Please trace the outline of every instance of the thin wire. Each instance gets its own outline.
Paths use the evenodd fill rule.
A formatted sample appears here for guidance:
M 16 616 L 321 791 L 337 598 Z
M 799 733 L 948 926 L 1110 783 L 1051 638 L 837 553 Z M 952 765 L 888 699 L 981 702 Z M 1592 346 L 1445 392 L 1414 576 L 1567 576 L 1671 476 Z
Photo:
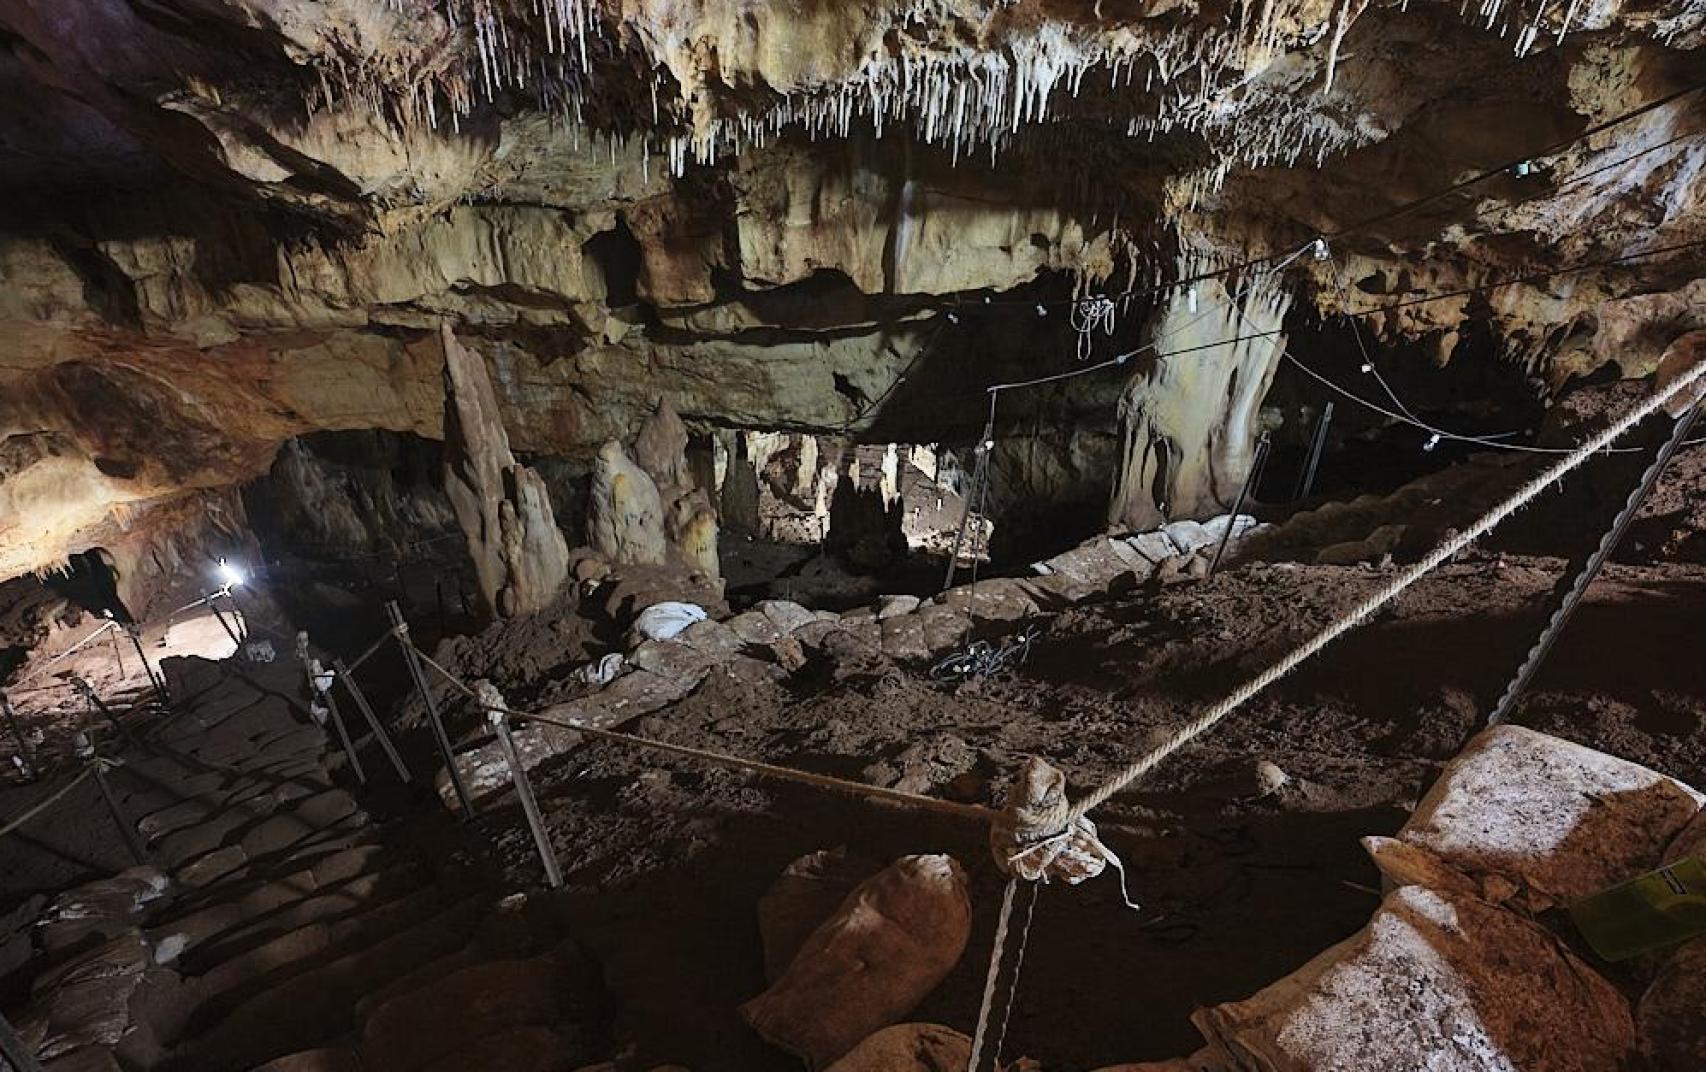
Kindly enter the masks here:
M 1317 238 L 1338 239 L 1384 222 L 1399 218 L 1446 197 L 1506 173 L 1520 164 L 1555 155 L 1575 144 L 1672 103 L 1706 87 L 1706 83 L 1696 83 L 1606 120 L 1571 137 L 1472 176 L 1433 193 L 1310 239 L 1289 255 L 1294 258 L 1311 247 Z M 1236 273 L 1271 262 L 1286 255 L 1277 252 L 1258 257 L 1252 257 L 1223 268 L 1202 272 L 1167 283 L 1128 289 L 1108 296 L 1120 299 L 1170 292 L 1181 287 Z M 1003 299 L 998 301 L 986 299 L 984 305 L 1028 305 L 1063 306 L 1073 304 L 1071 300 L 1034 301 L 1023 299 Z M 1488 209 L 1471 214 L 1468 219 L 1479 219 L 1494 210 Z M 1613 164 L 1599 170 L 1617 166 Z

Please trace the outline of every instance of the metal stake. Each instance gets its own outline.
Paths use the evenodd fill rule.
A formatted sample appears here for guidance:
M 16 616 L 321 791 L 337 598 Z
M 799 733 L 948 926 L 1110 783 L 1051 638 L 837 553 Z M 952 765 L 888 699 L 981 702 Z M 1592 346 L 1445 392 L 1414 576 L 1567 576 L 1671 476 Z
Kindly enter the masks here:
M 90 760 L 94 767 L 94 778 L 107 807 L 137 864 L 145 864 L 149 862 L 146 852 L 135 827 L 129 823 L 118 804 L 106 779 L 106 769 L 109 762 L 96 753 Z
M 4 1015 L 0 1013 L 0 1053 L 16 1072 L 43 1072 L 43 1067 Z
M 426 708 L 438 745 L 446 764 L 449 777 L 466 818 L 471 819 L 476 816 L 476 811 L 456 764 L 454 751 L 424 672 L 410 638 L 407 623 L 396 601 L 390 601 L 385 608 L 398 638 L 406 665 Z
M 0 693 L 0 711 L 4 716 L 11 732 L 18 744 L 21 756 L 24 760 L 29 772 L 33 776 L 35 772 L 35 759 L 34 750 L 22 728 L 15 711 L 11 705 L 9 699 L 4 693 Z
M 243 642 L 215 603 L 216 595 L 211 593 L 204 593 L 204 603 L 213 613 L 228 636 L 233 642 L 236 648 L 236 654 L 241 656 L 243 648 Z
M 1218 567 L 1227 548 L 1246 501 L 1265 464 L 1271 444 L 1268 433 L 1264 432 L 1259 438 L 1255 450 L 1255 455 L 1233 506 L 1228 525 L 1219 542 L 1209 565 L 1208 573 L 1212 576 Z
M 137 654 L 162 705 L 169 705 L 170 698 L 162 675 L 157 676 L 155 669 L 146 656 L 141 641 L 139 628 L 134 625 L 127 625 L 123 627 Z
M 562 887 L 562 874 L 529 779 L 513 740 L 506 713 L 501 711 L 487 711 L 488 719 L 495 731 L 515 788 L 544 868 L 549 886 L 553 889 Z
M 318 693 L 328 709 L 330 719 L 335 727 L 342 746 L 348 757 L 359 784 L 366 785 L 367 778 L 347 729 L 339 708 L 331 694 L 329 690 Z
M 1488 720 L 1489 725 L 1505 724 L 1511 718 L 1518 700 L 1531 682 L 1566 624 L 1580 604 L 1588 588 L 1639 513 L 1640 508 L 1677 452 L 1681 449 L 1701 412 L 1701 405 L 1695 405 L 1677 419 L 1669 437 L 1627 497 L 1625 503 L 1560 600 L 1514 678 L 1508 684 Z
M 335 659 L 333 664 L 338 679 L 344 686 L 360 711 L 377 741 L 401 780 L 406 784 L 412 781 L 410 773 L 350 670 L 342 659 Z
M 1334 402 L 1327 401 L 1314 427 L 1304 470 L 1300 479 L 1295 499 L 1300 500 L 1308 498 L 1313 491 L 1318 467 L 1325 445 L 1328 428 L 1334 413 Z
M 134 739 L 109 706 L 104 703 L 87 681 L 77 675 L 71 675 L 68 680 L 89 704 L 91 713 L 99 713 L 112 725 L 116 732 L 128 742 L 134 744 Z

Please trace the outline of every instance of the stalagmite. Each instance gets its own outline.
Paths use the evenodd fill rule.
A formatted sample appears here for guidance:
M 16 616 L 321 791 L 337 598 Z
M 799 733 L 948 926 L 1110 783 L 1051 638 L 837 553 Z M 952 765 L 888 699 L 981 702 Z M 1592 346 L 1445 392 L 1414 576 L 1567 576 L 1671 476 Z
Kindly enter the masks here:
M 1228 292 L 1219 278 L 1197 283 L 1202 313 L 1190 313 L 1188 291 L 1176 289 L 1146 332 L 1158 355 L 1138 360 L 1120 401 L 1121 462 L 1108 512 L 1108 525 L 1115 531 L 1147 531 L 1175 518 L 1205 518 L 1225 512 L 1237 495 L 1253 457 L 1258 410 L 1285 347 L 1280 328 L 1291 298 L 1277 279 L 1262 276 Z M 1179 264 L 1181 277 L 1195 275 L 1200 268 L 1187 259 Z
M 613 563 L 661 564 L 667 560 L 667 550 L 662 505 L 657 487 L 649 474 L 633 462 L 620 442 L 612 439 L 600 450 L 595 466 L 589 498 L 588 532 L 591 545 Z
M 459 345 L 447 323 L 439 330 L 444 355 L 445 413 L 444 481 L 446 490 L 474 561 L 481 600 L 487 612 L 508 618 L 539 610 L 551 601 L 568 576 L 568 547 L 555 519 L 548 492 L 537 474 L 514 459 L 489 373 L 481 357 Z

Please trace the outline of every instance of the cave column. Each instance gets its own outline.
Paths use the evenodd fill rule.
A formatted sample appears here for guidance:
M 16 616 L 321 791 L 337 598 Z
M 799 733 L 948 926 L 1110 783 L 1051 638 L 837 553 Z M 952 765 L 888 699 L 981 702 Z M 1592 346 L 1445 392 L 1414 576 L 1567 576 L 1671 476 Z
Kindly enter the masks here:
M 1238 311 L 1219 278 L 1197 282 L 1194 301 L 1189 291 L 1175 290 L 1149 326 L 1148 338 L 1157 342 L 1154 352 L 1140 357 L 1120 399 L 1121 455 L 1107 517 L 1111 531 L 1145 531 L 1175 519 L 1209 517 L 1229 510 L 1253 462 L 1259 411 L 1284 350 L 1284 336 L 1279 333 L 1291 296 L 1267 280 L 1239 287 Z M 1181 264 L 1181 275 L 1197 274 L 1198 266 Z
M 546 607 L 568 576 L 568 547 L 556 521 L 545 483 L 534 471 L 516 462 L 502 423 L 496 394 L 483 358 L 458 344 L 447 324 L 440 327 L 445 360 L 445 425 L 444 484 L 476 569 L 482 603 L 486 613 L 512 618 Z

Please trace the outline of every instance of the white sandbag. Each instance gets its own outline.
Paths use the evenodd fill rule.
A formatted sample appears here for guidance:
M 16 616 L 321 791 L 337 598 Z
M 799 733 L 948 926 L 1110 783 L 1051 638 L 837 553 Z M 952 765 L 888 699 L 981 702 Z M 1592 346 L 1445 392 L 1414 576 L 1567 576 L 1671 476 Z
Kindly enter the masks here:
M 765 1040 L 804 1059 L 811 1069 L 825 1068 L 875 1031 L 900 1021 L 941 982 L 962 956 L 969 936 L 971 915 L 964 872 L 957 862 L 947 855 L 906 856 L 858 886 L 834 914 L 811 934 L 780 979 L 769 990 L 741 1007 L 742 1016 Z
M 694 604 L 674 601 L 664 601 L 648 607 L 639 614 L 630 635 L 636 640 L 664 640 L 673 639 L 695 623 L 705 621 L 708 616 L 704 609 Z
M 1429 850 L 1452 867 L 1476 879 L 1492 872 L 1557 901 L 1587 895 L 1657 867 L 1668 845 L 1699 811 L 1704 798 L 1692 788 L 1648 768 L 1563 740 L 1520 727 L 1500 726 L 1482 732 L 1453 760 L 1398 834 L 1401 841 Z
M 1239 1069 L 1267 1072 L 1373 1072 L 1377 1070 L 1437 1070 L 1453 1072 L 1600 1072 L 1627 1067 L 1635 1048 L 1634 1025 L 1626 999 L 1537 924 L 1473 897 L 1407 886 L 1389 895 L 1366 928 L 1250 998 L 1200 1011 L 1192 1017 L 1216 1055 Z

